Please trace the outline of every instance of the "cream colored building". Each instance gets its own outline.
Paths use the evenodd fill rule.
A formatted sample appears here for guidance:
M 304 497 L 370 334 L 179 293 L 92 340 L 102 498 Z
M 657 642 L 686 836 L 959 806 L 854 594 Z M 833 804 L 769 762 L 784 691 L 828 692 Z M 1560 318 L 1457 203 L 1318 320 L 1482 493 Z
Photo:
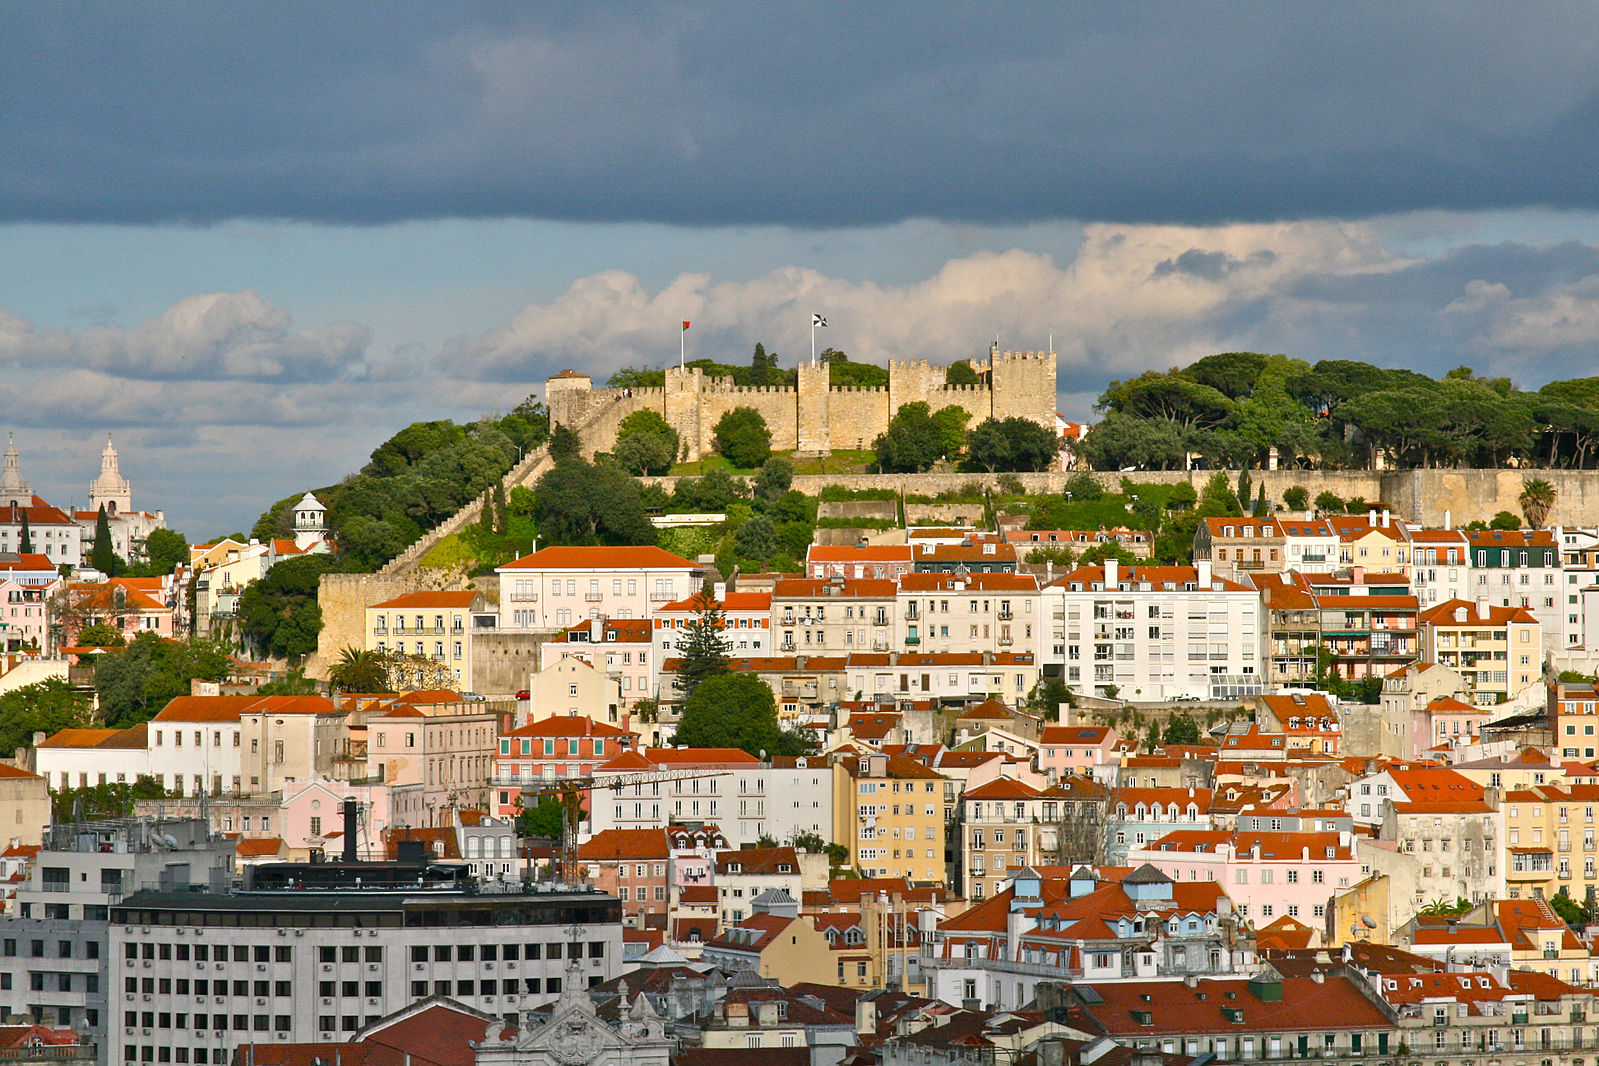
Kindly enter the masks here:
M 31 846 L 42 843 L 42 831 L 51 821 L 51 803 L 48 785 L 44 777 L 0 762 L 0 851 L 9 843 Z
M 286 784 L 324 778 L 350 778 L 354 764 L 349 761 L 347 716 L 328 699 L 320 696 L 273 697 L 246 708 L 238 720 L 241 740 L 239 763 L 246 795 L 263 795 L 280 791 Z
M 401 705 L 367 722 L 367 778 L 378 778 L 390 785 L 421 785 L 425 825 L 450 824 L 444 812 L 457 807 L 489 809 L 498 735 L 497 715 L 490 713 L 474 713 L 427 715 L 413 706 Z
M 622 725 L 622 695 L 619 676 L 575 653 L 570 653 L 530 676 L 527 724 L 554 717 L 583 717 L 613 725 Z

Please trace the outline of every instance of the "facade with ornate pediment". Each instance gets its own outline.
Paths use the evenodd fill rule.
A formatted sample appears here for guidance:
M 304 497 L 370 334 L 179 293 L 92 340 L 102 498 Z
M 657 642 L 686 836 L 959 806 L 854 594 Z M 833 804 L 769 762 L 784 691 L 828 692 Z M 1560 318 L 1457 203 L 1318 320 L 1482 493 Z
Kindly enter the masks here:
M 514 1031 L 497 1019 L 488 1025 L 483 1041 L 473 1045 L 476 1066 L 668 1066 L 673 1040 L 666 1034 L 664 1021 L 642 992 L 629 1002 L 626 982 L 619 987 L 623 1004 L 617 1024 L 602 1021 L 581 982 L 579 973 L 570 973 L 562 994 L 546 1015 L 524 1012 Z

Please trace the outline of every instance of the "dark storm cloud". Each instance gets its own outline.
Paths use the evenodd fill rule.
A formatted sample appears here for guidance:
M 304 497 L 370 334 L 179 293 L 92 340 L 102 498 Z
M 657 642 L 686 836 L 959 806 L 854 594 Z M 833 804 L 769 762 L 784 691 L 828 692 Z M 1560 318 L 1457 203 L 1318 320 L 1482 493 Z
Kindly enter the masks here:
M 1195 222 L 1372 214 L 1422 208 L 1482 209 L 1524 205 L 1592 207 L 1599 197 L 1590 178 L 1599 155 L 1599 10 L 1591 6 L 1414 4 L 1280 5 L 585 5 L 12 5 L 6 6 L 0 57 L 0 218 L 129 222 L 257 217 L 364 223 L 446 216 L 856 225 L 920 216 L 999 223 L 1065 216 L 1118 221 Z

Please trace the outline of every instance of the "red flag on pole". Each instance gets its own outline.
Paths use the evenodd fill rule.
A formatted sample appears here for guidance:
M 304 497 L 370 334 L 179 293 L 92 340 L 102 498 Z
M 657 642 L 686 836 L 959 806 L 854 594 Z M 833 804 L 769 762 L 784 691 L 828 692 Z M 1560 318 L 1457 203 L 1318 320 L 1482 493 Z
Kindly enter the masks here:
M 686 320 L 682 322 L 682 330 L 687 331 L 690 327 L 690 322 Z

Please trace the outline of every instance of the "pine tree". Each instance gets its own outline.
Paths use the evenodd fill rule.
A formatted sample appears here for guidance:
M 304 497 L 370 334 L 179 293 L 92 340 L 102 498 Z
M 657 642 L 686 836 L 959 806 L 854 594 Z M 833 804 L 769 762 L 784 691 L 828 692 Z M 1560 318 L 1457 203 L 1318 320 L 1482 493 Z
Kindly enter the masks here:
M 22 510 L 19 544 L 19 553 L 30 553 L 34 552 L 31 536 L 29 522 L 26 510 Z
M 1237 499 L 1241 508 L 1249 506 L 1252 497 L 1250 472 L 1246 468 L 1240 471 L 1237 492 Z
M 91 566 L 102 573 L 109 575 L 114 573 L 116 558 L 112 542 L 108 516 L 103 503 L 97 512 L 94 540 L 90 557 Z
M 482 533 L 491 535 L 494 531 L 494 502 L 492 492 L 486 490 L 482 499 L 478 524 Z
M 722 632 L 725 622 L 719 604 L 714 598 L 708 584 L 693 599 L 696 615 L 685 627 L 683 638 L 678 642 L 679 666 L 676 674 L 682 703 L 686 703 L 700 683 L 710 677 L 729 672 L 727 648 Z
M 494 532 L 500 535 L 504 535 L 508 532 L 507 501 L 503 480 L 494 484 Z
M 1264 481 L 1258 486 L 1258 492 L 1254 507 L 1254 515 L 1257 517 L 1263 517 L 1267 516 L 1268 510 L 1268 506 L 1265 494 Z

